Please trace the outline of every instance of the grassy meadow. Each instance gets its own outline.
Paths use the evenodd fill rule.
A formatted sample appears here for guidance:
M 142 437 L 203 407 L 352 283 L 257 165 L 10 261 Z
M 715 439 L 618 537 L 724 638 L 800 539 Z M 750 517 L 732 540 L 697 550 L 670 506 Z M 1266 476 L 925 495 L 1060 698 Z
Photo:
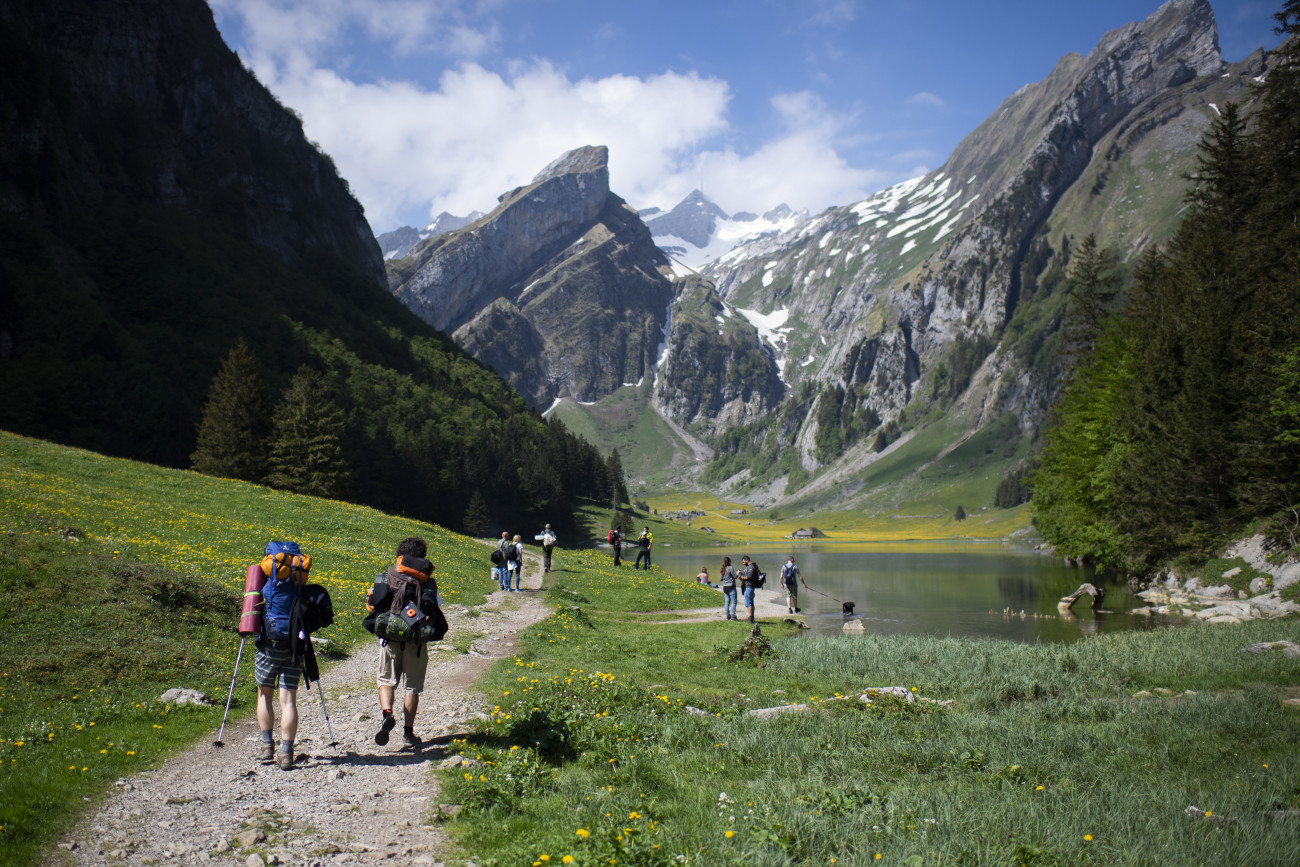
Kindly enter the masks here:
M 1300 842 L 1300 711 L 1282 699 L 1300 697 L 1297 662 L 1279 654 L 1243 654 L 1251 642 L 1300 638 L 1300 622 L 1290 621 L 1099 635 L 1068 645 L 873 635 L 810 639 L 785 622 L 763 624 L 768 646 L 740 653 L 749 625 L 655 613 L 718 606 L 717 592 L 654 570 L 614 569 L 607 551 L 560 549 L 544 597 L 555 609 L 479 682 L 492 718 L 451 746 L 472 763 L 440 770 L 441 801 L 464 807 L 445 827 L 478 865 L 623 864 L 1016 864 L 1285 863 Z M 340 620 L 326 635 L 343 651 L 358 638 L 362 592 L 400 537 L 417 532 L 429 541 L 441 588 L 449 601 L 475 605 L 491 589 L 482 545 L 438 528 L 364 509 L 99 456 L 0 433 L 0 574 L 8 608 L 0 649 L 0 862 L 40 862 L 59 834 L 119 779 L 213 735 L 222 708 L 167 707 L 156 699 L 167 687 L 188 685 L 223 702 L 238 642 L 234 629 L 244 570 L 271 537 L 294 537 L 316 559 L 312 575 L 331 589 Z M 855 698 L 864 688 L 903 685 L 918 702 L 880 696 L 868 706 Z M 252 709 L 251 662 L 245 658 L 232 714 Z M 764 719 L 745 711 L 796 703 L 809 709 Z
M 602 553 L 567 553 L 549 594 L 558 610 L 524 636 L 516 655 L 480 681 L 491 705 L 491 724 L 452 746 L 471 763 L 442 771 L 443 800 L 465 807 L 447 826 L 479 865 L 628 864 L 642 865 L 965 864 L 1072 865 L 1220 863 L 1242 865 L 1286 863 L 1300 845 L 1300 711 L 1282 700 L 1300 695 L 1297 662 L 1279 654 L 1243 654 L 1251 642 L 1300 638 L 1297 621 L 1178 628 L 1097 636 L 1074 644 L 1027 645 L 987 640 L 868 636 L 807 639 L 782 622 L 764 625 L 773 653 L 736 659 L 749 624 L 653 622 L 639 611 L 718 603 L 718 593 L 661 574 L 613 569 Z M 916 703 L 879 695 L 869 706 L 855 699 L 866 687 L 907 686 Z M 746 710 L 796 703 L 810 710 L 760 720 Z
M 239 644 L 236 628 L 245 572 L 269 539 L 294 539 L 313 557 L 312 578 L 330 589 L 337 623 L 321 633 L 341 652 L 367 634 L 359 628 L 365 589 L 388 563 L 396 542 L 410 534 L 427 539 L 440 590 L 448 601 L 473 606 L 492 589 L 482 545 L 436 527 L 347 504 L 297 496 L 242 483 L 109 458 L 0 432 L 0 580 L 6 608 L 0 648 L 0 861 L 28 864 L 68 826 L 91 799 L 120 777 L 151 766 L 218 728 Z M 201 689 L 219 705 L 215 708 L 169 707 L 156 699 L 171 686 Z M 252 709 L 252 643 L 246 645 L 231 716 Z

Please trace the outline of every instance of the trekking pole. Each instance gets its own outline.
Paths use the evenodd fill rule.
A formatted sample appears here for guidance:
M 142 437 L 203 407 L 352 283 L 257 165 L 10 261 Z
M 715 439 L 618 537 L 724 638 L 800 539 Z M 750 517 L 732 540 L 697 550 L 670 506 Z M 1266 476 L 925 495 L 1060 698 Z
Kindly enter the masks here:
M 213 748 L 220 748 L 224 747 L 223 738 L 225 725 L 227 720 L 237 676 L 237 674 L 242 656 L 242 650 L 247 637 L 242 635 L 237 655 L 236 665 L 232 674 L 232 680 L 218 739 L 213 744 Z
M 318 677 L 317 682 L 318 694 L 322 707 L 322 711 L 326 721 L 331 740 L 329 744 L 330 747 L 336 747 L 338 744 L 334 737 L 332 730 L 332 725 L 326 707 L 323 695 L 323 688 Z
M 332 725 L 325 704 L 318 665 L 312 640 L 308 636 L 304 664 L 304 672 L 307 676 L 306 681 L 307 687 L 310 691 L 311 675 L 314 674 L 323 714 L 325 718 L 331 739 L 329 747 L 337 747 L 337 742 L 333 734 Z

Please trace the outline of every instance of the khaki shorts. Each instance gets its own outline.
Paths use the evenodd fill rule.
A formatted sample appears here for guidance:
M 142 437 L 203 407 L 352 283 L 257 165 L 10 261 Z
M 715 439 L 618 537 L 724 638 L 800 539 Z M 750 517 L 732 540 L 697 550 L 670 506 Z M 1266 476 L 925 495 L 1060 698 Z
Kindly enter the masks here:
M 383 686 L 396 687 L 404 674 L 406 691 L 410 694 L 419 694 L 423 690 L 428 661 L 428 648 L 416 642 L 388 642 L 380 647 L 378 670 L 378 685 Z

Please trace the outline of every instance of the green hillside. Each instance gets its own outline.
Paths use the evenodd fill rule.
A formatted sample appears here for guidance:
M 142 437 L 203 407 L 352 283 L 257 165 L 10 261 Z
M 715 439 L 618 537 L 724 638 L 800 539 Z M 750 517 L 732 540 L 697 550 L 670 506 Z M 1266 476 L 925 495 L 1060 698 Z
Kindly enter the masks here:
M 478 531 L 542 520 L 566 527 L 573 502 L 589 493 L 595 450 L 538 418 L 507 384 L 409 311 L 386 290 L 380 254 L 359 205 L 329 158 L 304 137 L 301 120 L 260 84 L 222 40 L 204 0 L 138 0 L 111 16 L 85 0 L 53 0 L 39 4 L 0 4 L 0 196 L 6 203 L 0 227 L 0 427 L 10 431 L 165 466 L 189 467 L 209 387 L 227 353 L 242 338 L 258 356 L 266 404 L 277 405 L 295 372 L 305 365 L 324 375 L 329 402 L 343 414 L 341 443 L 348 481 L 339 495 L 379 508 Z M 188 93 L 202 94 L 201 125 L 174 103 Z M 473 498 L 492 507 L 466 514 Z M 103 50 L 102 45 L 121 43 L 132 50 Z M 106 92 L 99 81 L 122 82 Z
M 0 635 L 0 848 L 5 863 L 30 863 L 85 807 L 82 797 L 100 792 L 118 778 L 149 768 L 217 727 L 223 709 L 164 706 L 156 699 L 169 686 L 187 686 L 219 699 L 227 692 L 239 642 L 235 631 L 246 566 L 259 558 L 268 539 L 294 539 L 313 557 L 312 578 L 330 590 L 338 622 L 322 633 L 340 653 L 367 634 L 359 628 L 365 588 L 388 563 L 397 541 L 411 534 L 426 538 L 441 593 L 450 604 L 479 604 L 492 588 L 481 544 L 442 528 L 345 503 L 298 496 L 245 483 L 116 459 L 0 432 L 0 584 L 6 603 L 5 628 Z M 231 713 L 245 713 L 253 704 L 252 676 L 240 676 Z M 252 672 L 246 651 L 243 671 Z

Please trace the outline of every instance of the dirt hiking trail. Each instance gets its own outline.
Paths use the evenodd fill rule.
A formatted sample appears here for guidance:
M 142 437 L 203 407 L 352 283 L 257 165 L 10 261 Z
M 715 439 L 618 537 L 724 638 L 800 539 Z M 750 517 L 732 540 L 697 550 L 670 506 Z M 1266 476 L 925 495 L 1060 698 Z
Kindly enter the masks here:
M 322 672 L 325 701 L 337 746 L 332 747 L 317 688 L 298 690 L 299 729 L 295 747 L 300 762 L 289 772 L 255 758 L 260 738 L 251 707 L 227 723 L 223 750 L 212 747 L 217 732 L 161 767 L 120 781 L 104 802 L 59 843 L 51 862 L 96 865 L 146 864 L 313 865 L 370 863 L 435 864 L 453 852 L 438 823 L 439 789 L 431 770 L 451 754 L 450 741 L 469 731 L 476 719 L 484 719 L 482 699 L 467 690 L 495 660 L 513 654 L 518 633 L 550 613 L 538 597 L 543 577 L 540 558 L 526 555 L 523 592 L 496 591 L 476 609 L 448 606 L 450 629 L 442 650 L 431 647 L 428 673 L 414 728 L 424 741 L 416 746 L 405 745 L 399 725 L 386 747 L 374 744 L 380 713 L 376 689 L 377 643 L 362 643 L 349 658 Z M 251 643 L 238 673 L 241 679 L 252 678 Z M 463 647 L 472 636 L 469 653 L 454 652 L 453 641 Z

